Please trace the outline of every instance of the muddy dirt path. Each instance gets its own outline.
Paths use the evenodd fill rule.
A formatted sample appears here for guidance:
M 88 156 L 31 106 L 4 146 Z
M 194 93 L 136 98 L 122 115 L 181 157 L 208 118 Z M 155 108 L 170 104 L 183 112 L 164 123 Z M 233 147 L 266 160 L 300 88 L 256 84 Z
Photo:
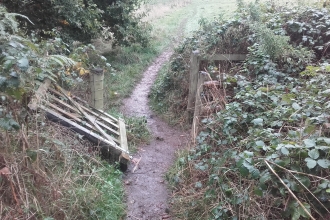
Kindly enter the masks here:
M 152 138 L 149 144 L 138 148 L 138 152 L 133 157 L 134 159 L 125 175 L 125 181 L 128 211 L 127 212 L 127 220 L 150 220 L 171 219 L 168 202 L 169 194 L 164 176 L 166 172 L 173 163 L 175 151 L 187 143 L 188 137 L 185 133 L 169 126 L 152 112 L 148 103 L 148 95 L 151 87 L 154 82 L 158 72 L 163 64 L 170 58 L 173 51 L 169 50 L 162 53 L 144 73 L 142 80 L 135 88 L 130 97 L 123 102 L 124 104 L 121 109 L 125 115 L 144 116 L 147 118 L 147 124 L 152 136 Z M 138 162 L 138 168 L 133 172 L 135 165 L 134 161 Z

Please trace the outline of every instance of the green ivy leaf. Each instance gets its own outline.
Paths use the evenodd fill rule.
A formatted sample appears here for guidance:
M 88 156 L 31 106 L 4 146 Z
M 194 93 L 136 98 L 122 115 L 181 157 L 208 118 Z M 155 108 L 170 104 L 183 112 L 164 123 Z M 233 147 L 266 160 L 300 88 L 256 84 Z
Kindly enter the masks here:
M 298 185 L 295 181 L 287 180 L 288 184 L 287 184 L 290 188 L 292 191 L 298 192 L 300 190 Z
M 263 119 L 261 118 L 257 118 L 253 120 L 252 119 L 252 123 L 255 125 L 259 125 L 262 126 L 263 124 Z
M 306 176 L 301 175 L 296 178 L 304 185 L 304 186 L 308 188 L 311 184 L 310 181 L 310 179 Z
M 297 103 L 296 102 L 292 104 L 292 107 L 296 110 L 302 109 L 301 108 L 301 106 Z
M 262 195 L 263 197 L 263 191 L 259 188 L 255 187 L 254 190 L 254 194 L 261 197 Z
M 324 151 L 329 151 L 330 149 L 330 147 L 328 146 L 316 146 L 315 149 L 318 149 Z
M 253 179 L 258 179 L 260 176 L 260 171 L 259 170 L 255 168 L 251 173 Z
M 299 205 L 297 209 L 297 212 L 299 212 L 299 214 L 305 218 L 308 218 L 309 216 L 303 208 Z M 311 213 L 310 209 L 310 205 L 307 203 L 303 203 L 304 207 L 306 208 L 309 213 Z
M 29 66 L 29 60 L 26 58 L 24 57 L 19 60 L 18 61 L 18 65 L 21 69 L 26 70 Z
M 316 145 L 316 144 L 315 140 L 309 139 L 304 139 L 305 146 L 308 148 L 315 147 Z
M 287 156 L 288 154 L 289 156 L 289 152 L 290 153 L 288 149 L 284 147 L 283 148 L 282 146 L 281 151 L 282 154 Z
M 330 138 L 322 137 L 318 138 L 317 137 L 317 141 L 323 141 L 327 144 L 330 144 Z
M 326 144 L 330 144 L 330 138 L 325 138 L 324 136 L 323 140 Z
M 298 209 L 294 209 L 294 212 L 292 216 L 291 220 L 299 220 L 300 216 L 300 212 L 299 211 L 295 211 Z
M 3 118 L 0 118 L 0 128 L 4 129 L 4 130 L 8 131 L 13 129 L 18 130 L 20 127 L 18 123 L 10 117 L 5 116 L 7 117 Z
M 271 176 L 269 172 L 268 171 L 264 173 L 262 173 L 262 174 L 259 181 L 262 183 L 264 183 L 271 179 Z
M 7 79 L 6 77 L 0 76 L 0 90 L 2 86 L 3 87 L 4 87 L 6 83 Z
M 318 185 L 318 188 L 324 189 L 328 187 L 330 183 L 328 182 L 330 181 L 323 181 L 322 183 Z
M 316 165 L 318 163 L 314 160 L 310 158 L 305 158 L 305 162 L 308 164 L 306 164 L 309 169 L 313 169 Z
M 261 147 L 265 146 L 265 143 L 262 141 L 256 141 L 256 146 L 260 146 Z
M 248 176 L 249 172 L 249 171 L 246 167 L 242 166 L 239 168 L 240 175 L 241 174 L 243 176 Z
M 307 126 L 304 130 L 304 131 L 306 134 L 310 134 L 314 132 L 316 128 L 316 126 L 314 125 L 311 125 Z
M 329 168 L 330 166 L 330 160 L 324 159 L 319 159 L 317 162 L 319 166 L 323 167 L 324 168 Z
M 318 159 L 320 155 L 318 150 L 316 149 L 312 149 L 314 150 L 310 150 L 308 153 L 308 154 L 311 158 L 315 160 L 316 159 Z

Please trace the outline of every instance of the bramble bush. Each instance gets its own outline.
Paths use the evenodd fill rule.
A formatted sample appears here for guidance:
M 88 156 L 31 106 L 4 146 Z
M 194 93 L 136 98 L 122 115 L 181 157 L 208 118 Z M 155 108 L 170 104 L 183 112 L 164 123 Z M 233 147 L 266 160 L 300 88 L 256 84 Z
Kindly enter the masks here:
M 229 78 L 234 78 L 235 84 L 225 84 L 220 90 L 233 91 L 224 98 L 228 101 L 223 110 L 219 110 L 204 117 L 201 123 L 202 130 L 196 138 L 196 146 L 181 156 L 168 176 L 174 187 L 175 195 L 173 199 L 174 214 L 181 219 L 279 219 L 286 218 L 295 219 L 315 217 L 327 219 L 329 215 L 330 183 L 328 179 L 330 165 L 329 152 L 330 148 L 329 123 L 329 90 L 327 86 L 330 82 L 329 74 L 330 66 L 327 60 L 327 43 L 318 39 L 326 39 L 327 25 L 324 18 L 328 16 L 328 10 L 316 8 L 275 8 L 261 4 L 242 4 L 238 14 L 232 19 L 247 25 L 248 31 L 241 45 L 246 45 L 247 57 L 244 62 L 233 66 L 223 74 Z M 189 46 L 184 44 L 183 53 L 190 53 L 192 48 L 202 51 L 214 51 L 219 47 L 208 40 L 202 36 L 211 36 L 212 28 L 189 40 Z M 161 79 L 168 79 L 178 73 L 179 66 L 163 75 Z M 218 67 L 211 63 L 206 70 L 210 72 Z M 292 30 L 293 26 L 296 22 L 300 22 L 298 30 Z M 162 89 L 159 82 L 157 90 Z M 206 96 L 205 89 L 201 95 Z M 175 82 L 179 77 L 173 77 Z M 318 26 L 311 25 L 325 23 Z M 162 92 L 168 96 L 166 91 Z

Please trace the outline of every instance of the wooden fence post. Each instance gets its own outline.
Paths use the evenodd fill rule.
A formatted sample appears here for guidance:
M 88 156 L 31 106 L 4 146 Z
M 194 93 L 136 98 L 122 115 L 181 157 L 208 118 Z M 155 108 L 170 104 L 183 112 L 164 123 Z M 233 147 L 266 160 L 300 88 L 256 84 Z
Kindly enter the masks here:
M 91 98 L 91 106 L 92 106 L 97 109 L 102 110 L 103 110 L 104 106 L 104 102 L 103 100 L 104 94 L 103 96 L 104 91 L 103 87 L 104 77 L 104 73 L 103 69 L 98 69 L 100 68 L 91 70 L 90 77 Z
M 200 118 L 200 114 L 202 106 L 202 103 L 201 94 L 203 91 L 204 82 L 208 80 L 208 74 L 204 72 L 200 72 L 199 74 L 198 72 L 198 80 L 196 92 L 195 97 L 195 103 L 193 120 L 192 127 L 192 137 L 194 144 L 195 142 L 195 140 L 198 133 L 199 124 Z
M 190 63 L 190 70 L 189 91 L 187 109 L 187 117 L 190 123 L 192 118 L 192 139 L 194 143 L 198 133 L 200 117 L 200 113 L 202 108 L 202 104 L 201 93 L 203 90 L 203 86 L 205 81 L 209 80 L 208 74 L 203 72 L 199 72 L 201 58 L 198 50 L 192 52 Z M 246 59 L 246 54 L 216 54 L 212 55 L 209 55 L 205 57 L 206 60 L 213 61 L 217 60 L 220 61 L 242 61 Z
M 186 117 L 191 123 L 192 116 L 193 118 L 195 103 L 196 95 L 198 79 L 198 76 L 200 64 L 200 58 L 199 51 L 197 50 L 195 51 L 193 51 L 191 56 L 190 63 L 190 70 L 189 87 L 189 91 L 187 109 L 187 117 Z

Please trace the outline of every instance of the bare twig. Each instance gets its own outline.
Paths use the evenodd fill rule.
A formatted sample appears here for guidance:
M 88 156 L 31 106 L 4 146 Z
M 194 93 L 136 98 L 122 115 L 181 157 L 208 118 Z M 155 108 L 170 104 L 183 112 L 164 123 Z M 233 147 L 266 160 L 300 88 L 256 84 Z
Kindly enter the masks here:
M 299 184 L 305 188 L 319 203 L 329 214 L 330 212 L 325 206 L 324 206 L 322 202 L 320 202 L 317 198 L 303 183 L 294 175 L 293 176 L 292 170 L 289 170 L 283 167 L 269 161 L 270 163 L 274 164 L 280 168 L 290 173 L 290 175 L 292 175 L 299 183 Z
M 279 179 L 282 184 L 288 191 L 291 195 L 298 203 L 309 217 L 313 220 L 316 220 L 308 211 L 306 208 L 296 196 L 284 182 L 278 175 L 275 171 L 269 164 L 267 161 L 268 160 L 264 160 L 265 163 L 274 175 Z
M 317 176 L 310 174 L 305 173 L 292 170 L 289 170 L 271 161 L 266 160 L 268 161 L 267 162 L 272 164 L 276 166 L 289 172 L 303 175 L 312 177 L 317 178 L 319 179 L 328 181 L 328 179 Z
M 136 162 L 134 167 L 132 171 L 132 173 L 134 173 L 138 167 L 140 160 L 141 162 L 142 157 L 142 155 Z

